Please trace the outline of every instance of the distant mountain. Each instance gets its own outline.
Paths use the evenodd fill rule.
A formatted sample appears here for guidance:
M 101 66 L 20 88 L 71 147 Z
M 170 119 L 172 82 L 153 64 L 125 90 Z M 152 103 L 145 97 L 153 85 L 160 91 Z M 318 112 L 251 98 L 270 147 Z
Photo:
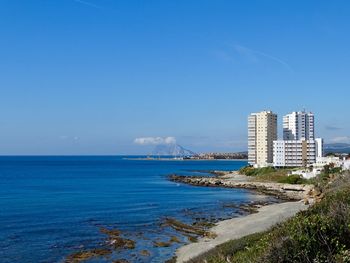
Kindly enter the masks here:
M 350 153 L 350 144 L 346 143 L 329 143 L 324 145 L 324 150 L 326 154 L 329 153 Z
M 178 144 L 165 144 L 163 145 L 157 145 L 154 150 L 152 154 L 155 155 L 167 155 L 183 157 L 186 156 L 191 156 L 196 155 L 196 153 L 190 150 L 186 149 L 180 145 Z

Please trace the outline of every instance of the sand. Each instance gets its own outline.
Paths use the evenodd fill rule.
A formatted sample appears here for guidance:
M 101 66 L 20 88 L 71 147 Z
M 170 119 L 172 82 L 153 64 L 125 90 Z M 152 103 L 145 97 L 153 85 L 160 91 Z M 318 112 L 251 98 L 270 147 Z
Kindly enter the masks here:
M 210 230 L 218 235 L 215 239 L 202 238 L 196 243 L 192 243 L 179 248 L 176 253 L 178 263 L 185 262 L 227 241 L 240 238 L 247 235 L 267 230 L 274 225 L 291 217 L 300 211 L 309 208 L 301 200 L 296 202 L 288 202 L 270 205 L 259 208 L 258 213 L 251 214 L 247 216 L 222 221 Z

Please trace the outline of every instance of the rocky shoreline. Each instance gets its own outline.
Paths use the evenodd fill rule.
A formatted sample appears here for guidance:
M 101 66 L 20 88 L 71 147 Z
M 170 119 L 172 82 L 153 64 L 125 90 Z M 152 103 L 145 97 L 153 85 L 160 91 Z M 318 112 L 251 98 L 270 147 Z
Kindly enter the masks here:
M 252 233 L 264 231 L 275 224 L 281 222 L 294 215 L 299 211 L 307 209 L 309 205 L 322 199 L 323 195 L 314 185 L 308 184 L 289 184 L 270 182 L 261 182 L 257 181 L 252 177 L 241 175 L 237 172 L 210 171 L 213 176 L 186 176 L 173 174 L 169 176 L 169 180 L 178 183 L 188 184 L 193 186 L 212 187 L 238 188 L 252 190 L 265 195 L 271 195 L 283 201 L 282 203 L 276 204 L 269 204 L 265 206 L 260 206 L 257 210 L 253 211 L 247 216 L 221 221 L 209 230 L 217 236 L 212 239 L 202 238 L 197 242 L 186 245 L 177 250 L 176 255 L 172 262 L 186 262 L 216 246 L 229 240 L 238 238 Z
M 216 175 L 212 177 L 204 176 L 188 176 L 178 175 L 174 174 L 169 176 L 169 180 L 174 182 L 187 184 L 195 186 L 218 187 L 235 188 L 239 188 L 244 189 L 253 190 L 266 195 L 272 195 L 280 199 L 287 201 L 292 201 L 303 200 L 306 202 L 310 202 L 318 198 L 320 194 L 313 185 L 301 184 L 302 185 L 294 184 L 296 185 L 271 182 L 259 182 L 252 180 L 249 176 L 240 175 L 235 172 L 230 173 L 224 172 L 216 171 L 212 173 Z

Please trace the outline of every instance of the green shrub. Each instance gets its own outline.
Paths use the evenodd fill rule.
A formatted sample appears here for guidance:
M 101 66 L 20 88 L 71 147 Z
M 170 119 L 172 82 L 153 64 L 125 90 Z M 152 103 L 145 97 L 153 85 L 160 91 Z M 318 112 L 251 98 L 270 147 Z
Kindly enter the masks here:
M 239 253 L 241 252 L 239 251 L 245 250 L 250 244 L 258 242 L 258 241 L 267 233 L 263 232 L 261 233 L 257 233 L 246 236 L 236 240 L 232 240 L 225 243 L 216 247 L 216 248 L 205 253 L 196 258 L 189 261 L 189 262 L 196 263 L 202 262 L 213 263 L 217 263 L 226 262 L 227 257 L 233 257 L 234 254 Z
M 249 166 L 247 166 L 242 168 L 238 171 L 242 174 L 249 176 L 255 176 L 264 175 L 275 172 L 276 171 L 275 168 L 271 167 L 256 168 Z
M 296 174 L 293 174 L 285 177 L 283 177 L 277 181 L 280 183 L 293 184 L 302 184 L 307 183 L 307 180 L 305 179 L 300 175 Z
M 328 165 L 325 165 L 323 169 L 323 173 L 328 174 L 326 175 L 332 174 L 336 174 L 341 172 L 342 168 L 340 167 L 334 167 L 334 164 L 332 163 Z

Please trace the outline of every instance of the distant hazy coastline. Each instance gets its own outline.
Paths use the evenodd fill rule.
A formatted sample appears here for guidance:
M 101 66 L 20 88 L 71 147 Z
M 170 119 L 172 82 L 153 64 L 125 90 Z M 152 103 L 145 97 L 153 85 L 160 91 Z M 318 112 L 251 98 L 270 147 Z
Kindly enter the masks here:
M 122 159 L 126 160 L 130 160 L 151 161 L 248 161 L 248 159 L 190 159 L 172 158 L 155 158 L 137 157 L 127 157 Z

